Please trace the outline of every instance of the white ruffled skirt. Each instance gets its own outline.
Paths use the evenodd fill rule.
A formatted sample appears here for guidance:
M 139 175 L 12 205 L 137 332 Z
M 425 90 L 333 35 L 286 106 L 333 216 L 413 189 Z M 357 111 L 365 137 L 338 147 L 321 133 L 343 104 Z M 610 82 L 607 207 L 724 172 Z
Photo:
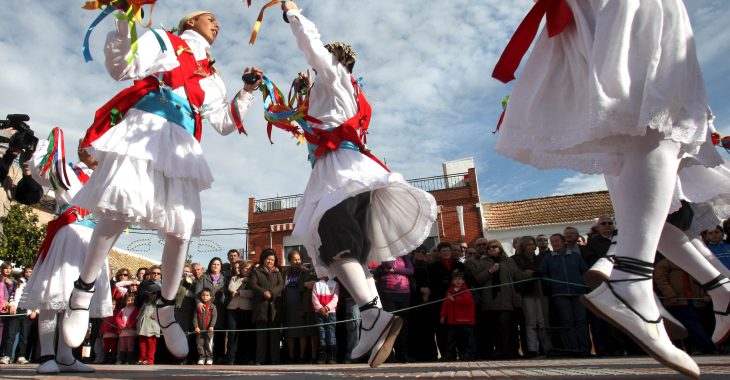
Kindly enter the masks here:
M 548 38 L 546 29 L 542 31 L 513 88 L 496 148 L 500 153 L 538 168 L 567 168 L 590 174 L 618 175 L 623 163 L 622 149 L 639 139 L 647 144 L 657 143 L 646 137 L 648 130 L 656 130 L 659 137 L 680 143 L 683 158 L 695 158 L 695 164 L 713 167 L 721 163 L 718 153 L 697 159 L 699 147 L 707 138 L 707 102 L 703 79 L 696 55 L 693 32 L 682 0 L 649 0 L 635 1 L 613 0 L 567 0 L 576 21 L 555 37 Z
M 326 211 L 348 198 L 364 192 L 372 192 L 369 211 L 368 236 L 371 242 L 369 260 L 379 263 L 410 252 L 421 244 L 428 236 L 437 214 L 437 204 L 432 195 L 408 184 L 400 174 L 388 172 L 376 162 L 355 150 L 347 149 L 338 149 L 319 158 L 311 173 L 308 184 L 295 212 L 293 234 L 302 241 L 312 259 L 315 270 L 319 276 L 331 276 L 325 264 L 319 259 L 319 249 L 322 243 L 318 233 L 319 222 Z
M 168 234 L 185 239 L 201 234 L 202 218 L 199 192 L 211 187 L 213 177 L 198 141 L 181 127 L 159 116 L 131 108 L 120 123 L 112 128 L 92 144 L 90 152 L 100 162 L 87 183 L 74 198 L 73 203 L 90 211 L 98 217 L 107 217 L 157 230 L 160 235 Z
M 52 242 L 47 255 L 43 261 L 36 262 L 33 272 L 22 294 L 19 307 L 31 310 L 39 309 L 61 311 L 65 310 L 73 288 L 73 284 L 79 277 L 79 269 L 83 264 L 91 235 L 93 231 L 90 227 L 73 224 L 60 228 Z M 94 294 L 91 301 L 90 312 L 90 317 L 104 317 L 112 315 L 112 309 L 108 263 L 106 259 L 97 277 Z

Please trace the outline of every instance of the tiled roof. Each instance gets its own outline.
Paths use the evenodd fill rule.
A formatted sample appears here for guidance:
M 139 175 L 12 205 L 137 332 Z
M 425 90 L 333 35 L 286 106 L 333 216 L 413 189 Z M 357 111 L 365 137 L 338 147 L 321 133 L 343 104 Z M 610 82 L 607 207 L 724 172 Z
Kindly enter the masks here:
M 147 268 L 153 265 L 159 265 L 160 262 L 143 257 L 127 251 L 116 248 L 112 248 L 108 256 L 109 266 L 113 274 L 116 273 L 117 270 L 121 268 L 127 268 L 132 273 L 136 273 L 137 269 L 141 267 L 145 267 Z
M 484 223 L 488 231 L 503 230 L 535 226 L 582 222 L 593 220 L 602 215 L 608 214 L 613 215 L 612 205 L 607 191 L 592 192 L 567 195 L 546 197 L 507 202 L 491 203 L 486 202 L 482 203 Z

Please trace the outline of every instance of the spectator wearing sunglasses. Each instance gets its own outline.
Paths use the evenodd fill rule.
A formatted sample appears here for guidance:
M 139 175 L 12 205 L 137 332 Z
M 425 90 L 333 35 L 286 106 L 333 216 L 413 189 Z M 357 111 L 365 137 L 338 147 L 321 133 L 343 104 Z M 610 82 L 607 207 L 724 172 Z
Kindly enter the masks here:
M 616 230 L 614 221 L 612 217 L 608 215 L 603 215 L 598 218 L 595 226 L 597 233 L 590 236 L 586 245 L 583 249 L 583 258 L 589 268 L 600 258 L 605 256 L 617 231 Z

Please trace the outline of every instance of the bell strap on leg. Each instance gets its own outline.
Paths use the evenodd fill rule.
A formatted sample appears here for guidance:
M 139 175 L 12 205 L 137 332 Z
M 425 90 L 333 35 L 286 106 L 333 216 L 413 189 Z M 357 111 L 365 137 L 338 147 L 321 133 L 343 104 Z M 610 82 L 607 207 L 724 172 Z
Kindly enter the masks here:
M 647 319 L 634 308 L 622 297 L 615 291 L 612 285 L 613 283 L 647 281 L 651 281 L 653 276 L 653 263 L 640 260 L 631 257 L 619 256 L 614 256 L 612 257 L 614 264 L 614 270 L 616 270 L 638 276 L 638 278 L 631 278 L 616 280 L 610 280 L 606 281 L 607 286 L 614 296 L 630 310 L 642 319 L 645 323 L 657 324 L 662 321 L 661 315 L 655 320 Z
M 74 290 L 81 291 L 87 293 L 94 293 L 95 280 L 90 283 L 86 283 L 79 277 L 74 283 Z M 90 303 L 86 308 L 78 307 L 73 307 L 71 302 L 69 302 L 68 307 L 69 309 L 74 311 L 79 310 L 88 311 L 90 307 Z

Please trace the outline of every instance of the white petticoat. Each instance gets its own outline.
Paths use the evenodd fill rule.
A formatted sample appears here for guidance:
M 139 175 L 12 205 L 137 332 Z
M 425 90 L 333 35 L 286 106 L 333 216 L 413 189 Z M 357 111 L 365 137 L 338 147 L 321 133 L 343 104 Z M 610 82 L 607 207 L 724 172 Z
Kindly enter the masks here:
M 691 202 L 693 217 L 689 232 L 695 236 L 699 236 L 702 231 L 714 228 L 724 220 L 730 217 L 730 169 L 723 164 L 710 169 L 700 165 L 694 165 L 680 170 L 674 200 L 682 199 Z M 676 209 L 677 205 L 673 204 L 671 209 Z
M 54 237 L 47 255 L 43 261 L 36 262 L 33 272 L 22 294 L 19 307 L 31 310 L 53 310 L 60 311 L 65 310 L 73 288 L 73 283 L 79 278 L 79 269 L 83 264 L 91 235 L 94 230 L 84 226 L 72 224 L 61 228 Z M 112 315 L 112 310 L 109 273 L 108 264 L 106 259 L 96 279 L 95 292 L 92 298 L 89 311 L 91 317 L 104 317 Z
M 308 252 L 318 276 L 331 276 L 326 266 L 319 258 L 319 249 L 322 243 L 318 233 L 319 223 L 324 213 L 344 200 L 361 193 L 372 191 L 370 204 L 368 233 L 371 243 L 369 259 L 377 263 L 409 253 L 421 244 L 428 236 L 437 214 L 437 204 L 432 195 L 409 185 L 400 174 L 388 172 L 376 162 L 355 150 L 347 149 L 338 149 L 319 158 L 311 173 L 308 184 L 295 212 L 293 234 L 302 241 Z
M 510 98 L 496 148 L 499 153 L 539 168 L 568 168 L 591 174 L 618 175 L 623 163 L 622 150 L 652 129 L 660 132 L 660 136 L 680 143 L 683 157 L 694 157 L 707 135 L 707 99 L 702 76 L 696 56 L 693 32 L 683 3 L 679 0 L 646 0 L 640 1 L 606 0 L 585 1 L 567 0 L 576 21 L 555 37 L 548 38 L 546 30 L 542 31 L 516 82 Z M 717 155 L 712 162 L 696 162 L 706 166 L 718 166 Z
M 159 116 L 131 108 L 120 123 L 113 127 L 92 144 L 90 152 L 100 162 L 87 183 L 74 198 L 73 203 L 90 211 L 98 217 L 107 217 L 155 229 L 162 235 L 168 234 L 183 238 L 200 235 L 202 217 L 199 192 L 211 187 L 213 177 L 198 141 L 181 127 Z

